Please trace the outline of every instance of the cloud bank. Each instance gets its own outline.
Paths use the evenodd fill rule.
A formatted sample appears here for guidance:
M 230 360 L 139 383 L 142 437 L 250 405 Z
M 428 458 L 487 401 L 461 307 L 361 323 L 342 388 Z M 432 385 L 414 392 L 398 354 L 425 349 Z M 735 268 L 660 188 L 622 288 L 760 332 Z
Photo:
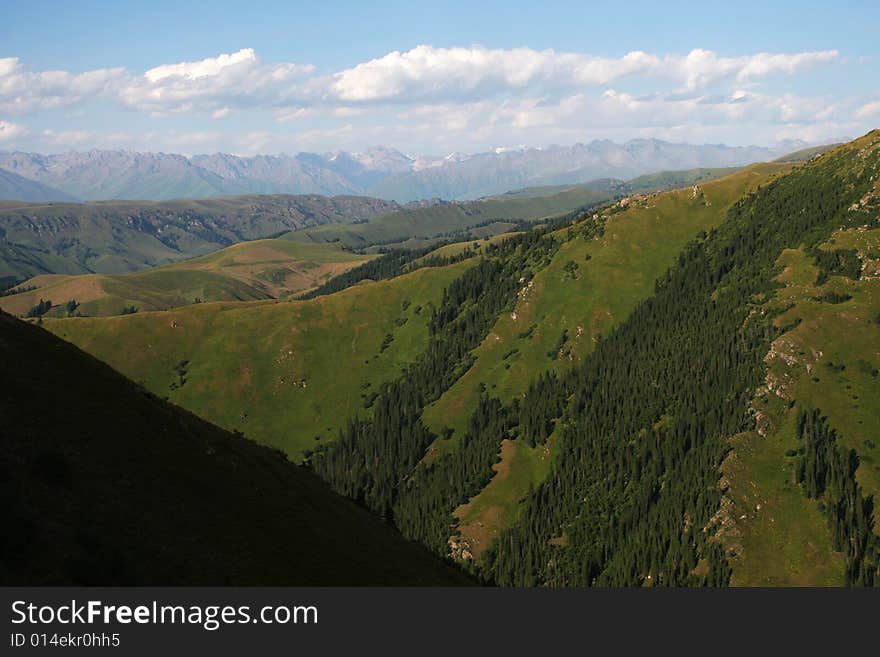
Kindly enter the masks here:
M 757 139 L 797 132 L 849 130 L 879 114 L 876 98 L 855 98 L 836 101 L 765 89 L 818 68 L 840 64 L 843 58 L 837 50 L 722 56 L 710 50 L 693 49 L 685 54 L 656 54 L 635 50 L 617 58 L 528 48 L 492 49 L 479 46 L 442 48 L 421 45 L 404 52 L 394 51 L 339 71 L 319 73 L 310 63 L 265 62 L 252 47 L 194 61 L 160 64 L 140 73 L 117 67 L 76 73 L 62 70 L 32 71 L 16 57 L 0 59 L 0 140 L 8 143 L 25 137 L 61 143 L 63 130 L 28 131 L 23 119 L 94 104 L 145 114 L 154 118 L 192 116 L 229 126 L 248 112 L 264 113 L 269 124 L 231 137 L 227 128 L 218 130 L 225 145 L 238 138 L 237 151 L 247 151 L 255 141 L 286 146 L 297 138 L 304 144 L 337 137 L 389 141 L 409 138 L 421 144 L 454 145 L 466 137 L 487 142 L 521 143 L 523 130 L 534 139 L 577 140 L 586 131 L 611 137 L 644 135 L 698 139 L 702 136 L 727 139 L 732 127 L 763 126 Z

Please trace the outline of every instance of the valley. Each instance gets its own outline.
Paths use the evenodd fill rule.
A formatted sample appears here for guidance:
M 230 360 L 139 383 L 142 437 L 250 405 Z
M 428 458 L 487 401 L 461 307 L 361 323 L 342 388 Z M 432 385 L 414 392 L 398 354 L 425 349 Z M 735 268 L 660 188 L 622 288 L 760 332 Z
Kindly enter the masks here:
M 287 298 L 309 291 L 334 277 L 375 257 L 343 251 L 336 244 L 301 244 L 279 239 L 242 242 L 198 258 L 124 275 L 98 274 L 71 275 L 45 274 L 24 281 L 10 291 L 25 290 L 18 293 L 0 297 L 0 308 L 14 315 L 25 315 L 42 300 L 51 302 L 54 306 L 41 315 L 47 317 L 119 315 L 127 312 L 166 310 L 179 306 L 217 301 L 246 301 Z
M 338 215 L 319 225 L 301 225 L 270 239 L 247 239 L 193 258 L 132 273 L 43 274 L 20 283 L 0 299 L 0 308 L 21 316 L 50 298 L 53 306 L 28 321 L 90 353 L 153 395 L 237 435 L 282 452 L 404 535 L 483 582 L 506 586 L 581 586 L 872 585 L 880 579 L 880 540 L 873 498 L 880 492 L 877 409 L 880 356 L 880 259 L 880 133 L 875 131 L 853 142 L 741 168 L 658 173 L 637 180 L 535 188 L 472 202 L 399 207 L 356 220 Z

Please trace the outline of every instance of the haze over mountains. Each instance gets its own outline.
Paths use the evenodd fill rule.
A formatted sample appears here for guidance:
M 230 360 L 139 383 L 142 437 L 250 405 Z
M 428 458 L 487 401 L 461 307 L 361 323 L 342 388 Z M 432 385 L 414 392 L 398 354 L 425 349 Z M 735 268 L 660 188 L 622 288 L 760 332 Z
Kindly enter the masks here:
M 49 155 L 20 152 L 0 152 L 0 198 L 37 201 L 127 199 L 159 200 L 209 197 L 238 194 L 362 194 L 400 201 L 431 198 L 474 199 L 528 186 L 574 184 L 601 178 L 630 178 L 655 171 L 709 167 L 732 167 L 772 159 L 808 145 L 799 141 L 783 141 L 773 147 L 675 144 L 654 139 L 635 139 L 619 144 L 604 139 L 571 146 L 504 149 L 475 154 L 453 153 L 443 157 L 411 157 L 389 147 L 375 147 L 359 153 L 304 153 L 245 157 L 221 153 L 188 157 L 176 154 L 97 150 Z

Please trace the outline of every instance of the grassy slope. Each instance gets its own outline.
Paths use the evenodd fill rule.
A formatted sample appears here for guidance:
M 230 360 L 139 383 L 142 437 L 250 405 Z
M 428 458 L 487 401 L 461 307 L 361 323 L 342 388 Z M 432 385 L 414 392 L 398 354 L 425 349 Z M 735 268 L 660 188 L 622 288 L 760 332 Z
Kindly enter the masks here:
M 695 184 L 703 184 L 720 178 L 729 176 L 742 169 L 742 167 L 725 167 L 721 168 L 700 168 L 676 171 L 666 171 L 650 174 L 645 174 L 630 180 L 627 184 L 631 191 L 635 193 L 655 191 L 665 191 Z
M 523 391 L 531 379 L 543 371 L 568 367 L 571 360 L 580 360 L 592 350 L 596 338 L 626 317 L 637 303 L 652 293 L 655 279 L 665 271 L 687 242 L 701 230 L 707 230 L 722 220 L 729 206 L 748 190 L 784 168 L 772 165 L 758 165 L 728 178 L 701 187 L 706 197 L 694 199 L 690 189 L 653 196 L 629 209 L 609 216 L 604 237 L 589 241 L 577 237 L 564 243 L 549 266 L 536 275 L 532 286 L 522 293 L 514 313 L 501 318 L 476 352 L 477 362 L 424 416 L 428 425 L 438 430 L 445 424 L 459 431 L 464 428 L 479 396 L 480 383 L 485 383 L 492 395 L 507 401 Z M 569 330 L 571 358 L 551 359 L 547 355 L 565 329 Z M 578 264 L 577 279 L 566 275 L 564 268 L 571 260 Z M 530 337 L 519 337 L 533 325 L 535 329 Z M 503 355 L 515 348 L 520 351 L 504 360 Z M 565 240 L 566 230 L 559 235 Z
M 0 536 L 0 584 L 53 585 L 364 585 L 463 584 L 468 580 L 349 501 L 338 496 L 312 474 L 292 464 L 279 453 L 230 434 L 151 395 L 90 356 L 46 332 L 0 312 L 0 414 L 3 418 L 0 458 L 0 505 L 4 529 Z
M 799 487 L 792 484 L 794 461 L 785 451 L 799 448 L 793 427 L 797 408 L 820 408 L 839 435 L 840 446 L 857 451 L 861 462 L 856 476 L 865 493 L 880 499 L 880 421 L 876 404 L 880 396 L 880 324 L 875 321 L 880 310 L 880 229 L 839 231 L 825 248 L 857 248 L 864 267 L 860 281 L 833 275 L 821 288 L 815 285 L 819 271 L 813 259 L 802 250 L 788 250 L 779 257 L 780 279 L 785 285 L 766 306 L 785 310 L 776 320 L 777 326 L 788 326 L 798 319 L 801 323 L 777 338 L 768 357 L 768 392 L 755 402 L 768 427 L 765 439 L 752 435 L 739 438 L 733 457 L 725 466 L 738 521 L 732 543 L 745 557 L 734 564 L 734 584 L 775 584 L 788 583 L 822 585 L 839 584 L 843 579 L 843 558 L 832 553 L 827 526 L 814 501 L 806 499 Z M 850 294 L 853 299 L 837 305 L 818 301 L 814 298 L 828 291 Z M 880 527 L 880 511 L 875 509 L 875 521 Z
M 799 150 L 785 155 L 775 160 L 777 162 L 802 162 L 810 160 L 814 156 L 819 155 L 839 146 L 841 144 L 827 144 Z
M 368 260 L 372 256 L 361 256 L 343 251 L 335 245 L 321 244 L 301 244 L 275 239 L 241 243 L 202 257 L 137 273 L 118 275 L 93 274 L 74 276 L 42 275 L 21 283 L 20 288 L 37 287 L 32 291 L 0 298 L 0 309 L 21 316 L 43 299 L 51 300 L 57 307 L 49 312 L 48 316 L 65 316 L 64 303 L 75 299 L 80 305 L 77 311 L 84 316 L 118 315 L 124 307 L 133 305 L 141 310 L 160 310 L 191 304 L 197 298 L 203 301 L 254 300 L 285 297 L 309 290 L 344 271 Z
M 371 219 L 367 223 L 330 226 L 320 226 L 290 233 L 287 238 L 295 241 L 308 242 L 340 241 L 344 245 L 352 247 L 362 247 L 369 244 L 399 242 L 414 238 L 430 238 L 461 231 L 485 222 L 495 220 L 526 220 L 531 221 L 563 214 L 609 199 L 614 194 L 609 191 L 598 191 L 585 187 L 578 187 L 554 195 L 536 198 L 496 198 L 464 203 L 454 203 L 415 209 L 406 209 Z
M 432 446 L 429 458 L 455 446 L 479 398 L 481 383 L 491 395 L 509 401 L 522 392 L 541 371 L 566 369 L 592 351 L 598 337 L 626 318 L 639 301 L 653 294 L 655 279 L 665 272 L 688 241 L 724 220 L 728 207 L 750 190 L 791 167 L 776 165 L 758 165 L 700 187 L 703 195 L 694 196 L 690 188 L 647 197 L 608 217 L 604 237 L 588 241 L 579 236 L 564 243 L 549 266 L 536 275 L 532 286 L 523 290 L 514 312 L 501 318 L 475 353 L 476 363 L 441 399 L 425 411 L 424 420 L 435 432 L 447 427 L 456 430 L 451 440 L 439 440 Z M 486 546 L 485 533 L 493 534 L 513 520 L 518 503 L 528 492 L 529 485 L 539 482 L 532 476 L 510 476 L 500 483 L 495 480 L 468 505 L 458 510 L 461 534 L 477 555 Z M 515 458 L 527 472 L 547 473 L 544 452 L 524 447 L 502 454 L 502 468 L 506 458 Z M 570 337 L 560 357 L 552 359 L 548 356 L 565 329 Z M 570 261 L 578 264 L 577 279 L 566 274 L 564 268 Z M 479 498 L 490 493 L 493 501 L 488 504 Z M 523 337 L 532 326 L 536 327 L 529 337 Z M 560 237 L 565 238 L 568 231 L 560 231 Z
M 296 459 L 319 440 L 332 439 L 346 417 L 364 411 L 362 398 L 414 358 L 424 344 L 425 315 L 415 316 L 415 306 L 438 301 L 442 289 L 466 264 L 457 267 L 421 270 L 392 281 L 358 286 L 344 292 L 301 304 L 206 304 L 163 313 L 145 313 L 131 317 L 47 321 L 48 328 L 93 353 L 152 390 L 224 427 L 239 429 L 259 441 L 279 447 Z M 474 407 L 482 381 L 493 394 L 509 400 L 543 369 L 570 367 L 569 357 L 552 360 L 546 355 L 565 327 L 569 329 L 572 360 L 581 358 L 593 348 L 593 339 L 626 317 L 637 302 L 652 293 L 654 279 L 662 274 L 688 240 L 721 220 L 727 207 L 748 189 L 787 167 L 766 164 L 702 187 L 705 196 L 694 198 L 691 189 L 651 196 L 610 217 L 604 238 L 589 242 L 580 237 L 567 241 L 516 307 L 516 319 L 504 315 L 477 351 L 477 363 L 424 417 L 435 430 L 447 425 L 460 429 Z M 543 452 L 512 445 L 506 456 L 516 464 L 504 482 L 493 482 L 487 495 L 459 514 L 464 525 L 492 532 L 513 519 L 518 501 L 545 475 L 549 462 Z M 175 365 L 188 359 L 186 383 L 180 388 Z M 580 264 L 576 280 L 566 276 L 562 268 L 571 260 Z M 388 332 L 396 336 L 388 350 L 379 356 L 379 344 Z M 531 339 L 516 337 L 535 323 Z M 507 359 L 501 357 L 515 346 L 520 351 Z M 398 317 L 409 318 L 402 328 L 394 324 Z M 455 439 L 437 446 L 445 449 L 455 444 Z M 406 311 L 401 310 L 405 300 L 412 302 Z M 339 346 L 352 344 L 351 353 Z M 340 362 L 347 374 L 340 377 Z
M 422 269 L 393 280 L 362 284 L 337 294 L 302 302 L 208 303 L 161 312 L 106 318 L 76 318 L 46 321 L 45 327 L 97 356 L 152 391 L 228 429 L 236 429 L 262 443 L 277 447 L 296 460 L 320 441 L 333 440 L 342 424 L 355 413 L 366 413 L 363 399 L 382 382 L 398 376 L 405 364 L 414 360 L 425 346 L 430 303 L 438 304 L 444 287 L 470 265 L 466 262 L 451 267 Z M 380 354 L 380 346 L 387 333 L 395 336 L 389 347 Z M 187 359 L 184 385 L 176 366 Z

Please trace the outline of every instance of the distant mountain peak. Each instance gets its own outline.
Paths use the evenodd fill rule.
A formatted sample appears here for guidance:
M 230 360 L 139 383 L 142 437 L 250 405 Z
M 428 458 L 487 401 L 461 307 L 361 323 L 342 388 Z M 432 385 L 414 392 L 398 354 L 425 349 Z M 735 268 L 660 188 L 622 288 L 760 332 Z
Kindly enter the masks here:
M 568 146 L 529 147 L 524 145 L 502 146 L 481 153 L 452 152 L 445 156 L 410 156 L 390 146 L 376 145 L 361 151 L 242 156 L 225 153 L 184 156 L 179 154 L 96 149 L 52 155 L 17 152 L 0 152 L 0 167 L 26 179 L 46 185 L 72 197 L 88 200 L 116 198 L 159 200 L 256 193 L 324 194 L 362 194 L 405 202 L 429 198 L 464 200 L 489 196 L 524 187 L 583 183 L 600 178 L 627 178 L 667 170 L 713 167 L 730 167 L 771 160 L 810 145 L 800 140 L 787 140 L 770 147 L 672 143 L 654 138 L 638 138 L 619 143 L 604 138 Z

